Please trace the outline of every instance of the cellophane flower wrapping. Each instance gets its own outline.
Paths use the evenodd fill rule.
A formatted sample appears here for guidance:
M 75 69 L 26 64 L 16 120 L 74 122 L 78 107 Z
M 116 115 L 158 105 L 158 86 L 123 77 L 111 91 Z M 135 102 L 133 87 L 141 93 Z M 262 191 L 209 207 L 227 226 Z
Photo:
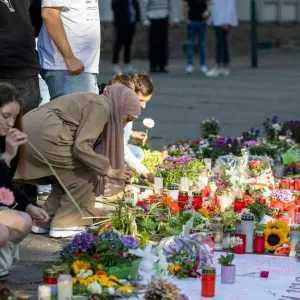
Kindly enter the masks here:
M 272 188 L 275 186 L 275 182 L 273 173 L 271 169 L 270 162 L 270 158 L 266 156 L 253 156 L 249 155 L 248 160 L 248 178 L 246 183 L 251 186 L 260 185 L 264 185 L 267 187 Z M 252 162 L 253 163 L 255 164 L 255 162 L 261 162 L 263 171 L 259 173 L 255 177 L 255 172 L 252 171 L 250 166 Z
M 157 248 L 158 252 L 161 248 L 168 262 L 172 261 L 172 258 L 174 255 L 182 250 L 187 250 L 192 256 L 196 258 L 199 263 L 199 268 L 213 264 L 213 250 L 214 244 L 213 240 L 209 234 L 205 233 L 194 233 L 196 234 L 191 234 L 187 236 L 182 236 L 180 237 L 176 236 L 165 238 L 160 242 Z
M 218 157 L 215 164 L 214 170 L 213 170 L 215 174 L 220 170 L 224 170 L 226 171 L 226 175 L 230 176 L 230 181 L 232 185 L 240 184 L 242 180 L 245 176 L 245 173 L 247 169 L 248 157 L 248 153 L 245 149 L 242 156 L 240 157 L 231 154 L 223 156 Z

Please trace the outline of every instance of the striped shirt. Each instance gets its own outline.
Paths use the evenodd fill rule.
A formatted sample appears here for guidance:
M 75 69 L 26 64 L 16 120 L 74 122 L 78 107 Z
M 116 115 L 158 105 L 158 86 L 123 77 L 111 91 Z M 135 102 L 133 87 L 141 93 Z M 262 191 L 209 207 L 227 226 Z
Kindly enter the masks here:
M 177 5 L 174 3 L 172 3 L 176 0 L 141 0 L 140 4 L 141 10 L 141 17 L 143 22 L 144 22 L 150 19 L 161 19 L 165 18 L 170 17 L 172 12 L 172 17 L 175 19 L 179 19 L 179 17 L 174 15 L 177 13 L 175 12 L 171 9 Z

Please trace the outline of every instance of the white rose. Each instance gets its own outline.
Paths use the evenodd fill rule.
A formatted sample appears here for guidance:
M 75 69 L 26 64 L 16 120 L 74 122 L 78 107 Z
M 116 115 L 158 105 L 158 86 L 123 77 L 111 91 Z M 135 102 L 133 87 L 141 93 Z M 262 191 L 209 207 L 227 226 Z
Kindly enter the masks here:
M 276 123 L 274 124 L 272 124 L 272 128 L 276 131 L 280 131 L 281 129 L 281 128 L 280 124 Z
M 95 281 L 91 283 L 87 286 L 87 291 L 92 294 L 94 294 L 101 295 L 102 293 L 102 288 L 100 284 L 96 281 Z
M 155 124 L 154 120 L 149 118 L 145 118 L 143 121 L 144 126 L 148 128 L 153 128 Z
M 93 275 L 93 271 L 91 270 L 87 270 L 86 274 L 89 276 L 92 276 Z

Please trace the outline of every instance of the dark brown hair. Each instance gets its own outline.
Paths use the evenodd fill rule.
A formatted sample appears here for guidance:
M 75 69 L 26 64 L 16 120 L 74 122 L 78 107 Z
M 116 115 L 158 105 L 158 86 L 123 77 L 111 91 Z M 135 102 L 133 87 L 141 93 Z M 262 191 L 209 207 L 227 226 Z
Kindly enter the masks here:
M 135 90 L 135 84 L 133 80 L 129 75 L 125 74 L 117 74 L 113 76 L 111 80 L 108 84 L 109 85 L 111 85 L 117 83 L 122 84 L 133 90 Z
M 21 131 L 23 131 L 22 121 L 23 111 L 23 99 L 20 92 L 12 85 L 8 83 L 0 83 L 0 108 L 10 103 L 15 101 L 15 102 L 19 103 L 20 107 L 20 112 L 16 119 L 14 127 L 15 128 Z M 18 161 L 21 163 L 24 158 L 24 149 L 25 149 L 24 145 L 20 145 L 18 151 Z
M 145 97 L 147 97 L 153 94 L 154 90 L 154 88 L 153 83 L 151 78 L 148 74 L 144 73 L 138 73 L 134 75 L 132 75 L 132 79 L 134 83 L 135 87 L 135 91 L 136 93 L 140 93 Z

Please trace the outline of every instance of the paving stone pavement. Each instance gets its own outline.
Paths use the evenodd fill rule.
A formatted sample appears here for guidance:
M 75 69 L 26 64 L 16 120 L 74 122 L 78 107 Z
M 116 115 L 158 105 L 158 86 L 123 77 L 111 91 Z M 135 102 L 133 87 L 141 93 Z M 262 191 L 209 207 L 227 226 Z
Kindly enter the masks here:
M 291 51 L 287 52 L 275 52 L 261 53 L 259 60 L 259 69 L 250 69 L 250 57 L 232 58 L 232 75 L 227 78 L 206 78 L 196 69 L 193 75 L 184 75 L 185 60 L 170 60 L 169 74 L 156 74 L 152 76 L 155 87 L 155 94 L 140 118 L 134 124 L 134 129 L 143 129 L 141 120 L 145 117 L 152 117 L 157 125 L 149 131 L 152 146 L 156 148 L 173 142 L 178 139 L 196 139 L 200 137 L 200 122 L 208 117 L 214 116 L 221 122 L 223 135 L 240 135 L 242 130 L 247 130 L 251 127 L 262 127 L 261 125 L 268 116 L 278 115 L 283 120 L 299 118 L 299 97 L 300 87 L 299 83 L 300 71 L 300 52 Z M 107 81 L 111 75 L 111 66 L 108 60 L 100 63 L 99 82 Z M 140 70 L 148 70 L 148 61 L 134 61 L 133 66 Z
M 149 132 L 152 146 L 159 147 L 171 143 L 177 139 L 195 139 L 200 137 L 200 121 L 209 117 L 214 116 L 221 122 L 224 135 L 237 135 L 252 126 L 260 127 L 265 118 L 276 114 L 283 120 L 299 118 L 300 103 L 299 99 L 300 91 L 299 79 L 300 75 L 300 52 L 282 52 L 280 53 L 263 53 L 260 58 L 260 68 L 256 69 L 249 68 L 249 58 L 239 58 L 233 59 L 232 75 L 227 78 L 219 78 L 209 79 L 205 77 L 198 71 L 191 75 L 184 75 L 185 60 L 171 60 L 170 65 L 170 73 L 153 75 L 153 79 L 155 87 L 155 94 L 140 119 L 134 125 L 134 129 L 143 129 L 141 120 L 145 117 L 152 117 L 157 125 Z M 34 292 L 42 276 L 42 268 L 58 258 L 59 251 L 66 241 L 51 239 L 43 236 L 31 235 L 21 244 L 21 262 L 14 266 L 8 285 L 19 290 L 24 290 L 28 293 Z M 109 61 L 103 61 L 100 65 L 101 71 L 99 75 L 99 82 L 107 82 L 111 76 L 111 67 Z M 146 61 L 135 61 L 134 66 L 141 70 L 147 70 L 148 65 Z

